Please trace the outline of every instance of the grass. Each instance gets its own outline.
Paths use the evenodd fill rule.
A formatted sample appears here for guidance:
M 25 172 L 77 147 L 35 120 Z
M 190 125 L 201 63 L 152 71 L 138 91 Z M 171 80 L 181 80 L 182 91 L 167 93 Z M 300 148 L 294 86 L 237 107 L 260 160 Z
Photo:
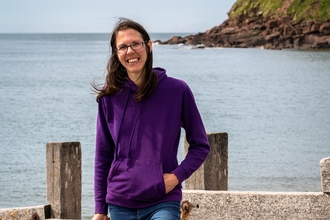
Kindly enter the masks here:
M 230 13 L 230 18 L 236 18 L 241 15 L 245 15 L 249 17 L 256 16 L 261 11 L 264 18 L 269 16 L 273 18 L 286 16 L 291 15 L 294 21 L 303 21 L 312 20 L 322 22 L 330 21 L 330 0 L 293 0 L 293 1 L 287 11 L 276 13 L 277 9 L 281 8 L 285 0 L 237 0 L 232 7 Z
M 314 20 L 320 22 L 325 22 L 330 20 L 330 1 L 328 0 L 294 0 L 288 10 L 288 14 L 292 15 L 294 21 L 307 20 Z
M 263 12 L 263 16 L 265 17 L 269 15 L 275 14 L 275 12 L 278 8 L 282 6 L 284 0 L 237 0 L 232 7 L 231 14 L 231 16 L 235 18 L 242 14 L 247 15 L 250 17 L 257 15 L 257 13 L 261 11 Z M 253 10 L 257 8 L 260 10 Z

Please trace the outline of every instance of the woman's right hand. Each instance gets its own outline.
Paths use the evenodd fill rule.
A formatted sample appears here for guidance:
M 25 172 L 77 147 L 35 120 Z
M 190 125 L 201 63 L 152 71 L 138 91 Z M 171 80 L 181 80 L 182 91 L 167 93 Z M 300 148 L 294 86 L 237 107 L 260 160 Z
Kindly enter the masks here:
M 98 213 L 94 215 L 92 219 L 93 220 L 110 220 L 110 219 L 107 215 L 103 214 L 98 214 Z

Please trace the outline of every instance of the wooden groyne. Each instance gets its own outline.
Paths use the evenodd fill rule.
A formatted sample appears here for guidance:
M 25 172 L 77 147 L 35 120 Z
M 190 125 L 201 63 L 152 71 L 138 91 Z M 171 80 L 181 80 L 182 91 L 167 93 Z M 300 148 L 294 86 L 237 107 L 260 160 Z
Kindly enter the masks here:
M 81 147 L 79 142 L 72 142 L 68 143 L 48 143 L 46 149 L 46 167 L 47 173 L 46 177 L 47 187 L 47 203 L 51 205 L 51 217 L 61 219 L 81 219 L 81 203 L 82 181 Z
M 300 219 L 313 219 L 330 220 L 330 157 L 320 160 L 320 176 L 322 192 L 254 192 L 228 191 L 228 133 L 208 133 L 208 137 L 211 147 L 211 151 L 208 157 L 204 163 L 190 178 L 185 181 L 185 190 L 183 190 L 182 211 L 181 220 L 198 220 L 205 219 L 209 220 L 226 219 Z M 46 181 L 47 179 L 46 205 L 28 207 L 0 209 L 0 220 L 16 220 L 73 219 L 77 220 L 81 218 L 81 190 L 82 184 L 81 180 L 82 166 L 81 147 L 79 142 L 64 142 L 62 143 L 48 143 L 46 146 Z M 188 145 L 185 140 L 185 150 L 187 153 Z
M 61 143 L 48 143 L 46 146 L 46 182 L 47 186 L 46 205 L 36 206 L 31 207 L 13 208 L 0 209 L 0 220 L 33 220 L 56 219 L 81 219 L 81 177 L 82 173 L 81 156 L 81 147 L 79 142 L 63 142 Z

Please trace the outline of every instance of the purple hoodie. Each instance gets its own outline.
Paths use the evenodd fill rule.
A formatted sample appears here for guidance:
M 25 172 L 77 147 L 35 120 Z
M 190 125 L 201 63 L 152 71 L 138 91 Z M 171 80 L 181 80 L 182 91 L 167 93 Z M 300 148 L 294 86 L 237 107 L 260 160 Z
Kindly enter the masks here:
M 108 203 L 129 208 L 142 208 L 168 201 L 182 201 L 181 183 L 200 167 L 208 155 L 210 148 L 204 126 L 191 91 L 185 82 L 167 76 L 165 70 L 161 68 L 153 68 L 158 76 L 158 85 L 155 91 L 151 95 L 140 102 L 135 102 L 134 97 L 137 87 L 132 81 L 128 80 L 125 87 L 116 94 L 111 96 L 104 96 L 99 100 L 96 133 L 96 143 L 94 175 L 95 207 L 95 213 L 107 213 Z M 180 165 L 178 165 L 177 157 L 181 128 L 185 129 L 187 140 L 190 146 L 187 155 Z M 176 175 L 180 182 L 172 191 L 166 194 L 163 173 L 172 173 Z

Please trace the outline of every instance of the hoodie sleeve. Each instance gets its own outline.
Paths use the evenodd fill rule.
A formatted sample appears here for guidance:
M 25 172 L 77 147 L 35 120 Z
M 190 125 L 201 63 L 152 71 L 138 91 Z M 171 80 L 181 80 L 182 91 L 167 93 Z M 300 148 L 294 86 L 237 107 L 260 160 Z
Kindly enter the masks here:
M 96 145 L 95 152 L 94 175 L 94 189 L 95 209 L 95 213 L 108 214 L 106 199 L 105 201 L 107 190 L 107 178 L 113 158 L 114 154 L 114 143 L 107 125 L 103 103 L 104 99 L 100 98 L 98 105 L 98 112 L 96 126 Z
M 205 129 L 199 112 L 191 89 L 187 86 L 183 95 L 182 107 L 181 120 L 186 133 L 186 138 L 189 145 L 188 152 L 185 158 L 182 162 L 172 173 L 176 175 L 180 182 L 182 182 L 189 177 L 200 167 L 207 157 L 209 153 L 210 149 Z

